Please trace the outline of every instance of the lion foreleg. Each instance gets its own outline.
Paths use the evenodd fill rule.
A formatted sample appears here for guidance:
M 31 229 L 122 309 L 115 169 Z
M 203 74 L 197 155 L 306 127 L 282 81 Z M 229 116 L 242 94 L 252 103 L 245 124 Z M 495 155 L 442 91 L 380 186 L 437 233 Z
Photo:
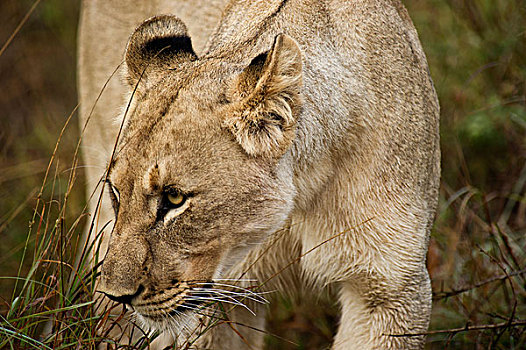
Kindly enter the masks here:
M 339 328 L 333 346 L 333 350 L 366 349 L 423 349 L 425 336 L 412 336 L 411 334 L 426 332 L 431 312 L 431 292 L 430 283 L 427 271 L 423 271 L 420 276 L 401 288 L 391 288 L 392 284 L 386 283 L 382 286 L 386 288 L 380 292 L 372 288 L 364 292 L 351 282 L 347 282 L 342 285 L 340 293 L 340 301 L 342 313 Z

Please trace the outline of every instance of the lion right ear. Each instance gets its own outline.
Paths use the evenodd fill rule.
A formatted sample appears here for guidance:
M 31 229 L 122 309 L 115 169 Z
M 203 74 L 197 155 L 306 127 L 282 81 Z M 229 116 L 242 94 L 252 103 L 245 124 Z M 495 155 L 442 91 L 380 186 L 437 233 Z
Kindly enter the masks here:
M 301 109 L 302 67 L 302 54 L 296 42 L 289 35 L 281 34 L 276 37 L 271 50 L 256 57 L 252 61 L 237 78 L 234 85 L 235 90 L 240 99 L 224 122 L 224 126 L 228 127 L 247 154 L 256 157 L 279 158 L 290 147 L 295 136 L 295 125 Z
M 140 80 L 140 85 L 146 88 L 154 82 L 158 80 L 167 69 L 173 68 L 184 62 L 196 60 L 197 56 L 193 50 L 190 37 L 188 35 L 186 26 L 180 19 L 175 16 L 163 15 L 153 17 L 147 20 L 140 25 L 131 36 L 128 42 L 125 57 L 125 62 L 127 70 L 127 79 L 130 85 L 135 86 Z

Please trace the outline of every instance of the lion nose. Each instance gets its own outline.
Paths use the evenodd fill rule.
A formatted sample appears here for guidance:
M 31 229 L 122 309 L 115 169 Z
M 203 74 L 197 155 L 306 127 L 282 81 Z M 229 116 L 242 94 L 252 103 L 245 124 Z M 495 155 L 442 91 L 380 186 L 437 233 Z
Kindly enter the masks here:
M 105 292 L 101 292 L 105 295 L 111 300 L 119 303 L 131 305 L 133 299 L 140 295 L 144 290 L 145 289 L 143 285 L 139 285 L 138 289 L 137 290 L 134 294 L 126 295 L 128 294 L 120 295 L 113 295 L 109 293 Z

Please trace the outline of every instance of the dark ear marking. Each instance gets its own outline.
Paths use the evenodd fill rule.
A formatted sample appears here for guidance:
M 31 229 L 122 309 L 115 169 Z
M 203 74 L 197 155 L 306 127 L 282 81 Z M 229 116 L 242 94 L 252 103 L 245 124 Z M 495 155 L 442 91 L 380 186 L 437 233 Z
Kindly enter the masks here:
M 254 89 L 263 72 L 263 68 L 268 56 L 269 52 L 267 51 L 256 56 L 251 62 L 244 70 L 238 80 L 237 86 L 238 92 L 241 96 L 246 96 L 251 93 Z
M 150 41 L 145 43 L 142 51 L 147 54 L 154 55 L 150 58 L 163 56 L 168 57 L 175 55 L 180 55 L 184 53 L 192 55 L 193 51 L 190 37 L 172 36 L 156 38 Z
M 139 79 L 144 80 L 146 84 L 162 75 L 163 71 L 175 68 L 178 64 L 188 61 L 196 60 L 197 56 L 193 50 L 190 37 L 188 35 L 186 26 L 181 20 L 174 16 L 163 15 L 153 17 L 147 20 L 140 25 L 131 36 L 128 42 L 125 57 L 128 81 L 132 85 L 136 84 Z

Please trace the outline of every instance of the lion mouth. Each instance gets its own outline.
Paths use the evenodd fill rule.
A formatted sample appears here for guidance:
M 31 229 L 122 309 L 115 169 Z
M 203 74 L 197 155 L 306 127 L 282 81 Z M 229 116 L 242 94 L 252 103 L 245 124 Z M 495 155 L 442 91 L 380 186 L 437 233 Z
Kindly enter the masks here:
M 205 308 L 214 302 L 214 297 L 212 291 L 212 284 L 208 283 L 203 285 L 197 285 L 182 283 L 167 289 L 164 294 L 158 295 L 151 293 L 146 293 L 143 297 L 138 300 L 134 300 L 129 304 L 133 310 L 144 317 L 157 320 L 170 317 L 179 316 L 184 313 L 193 312 L 199 313 Z
M 250 313 L 255 314 L 246 304 L 249 301 L 264 304 L 268 303 L 261 292 L 256 292 L 250 287 L 245 288 L 238 285 L 222 283 L 219 281 L 194 281 L 177 283 L 159 292 L 152 290 L 146 290 L 139 296 L 130 301 L 127 305 L 137 314 L 150 323 L 157 324 L 177 319 L 185 315 L 194 314 L 198 316 L 215 316 L 219 310 L 229 309 L 226 305 L 232 307 L 241 307 L 247 309 Z

